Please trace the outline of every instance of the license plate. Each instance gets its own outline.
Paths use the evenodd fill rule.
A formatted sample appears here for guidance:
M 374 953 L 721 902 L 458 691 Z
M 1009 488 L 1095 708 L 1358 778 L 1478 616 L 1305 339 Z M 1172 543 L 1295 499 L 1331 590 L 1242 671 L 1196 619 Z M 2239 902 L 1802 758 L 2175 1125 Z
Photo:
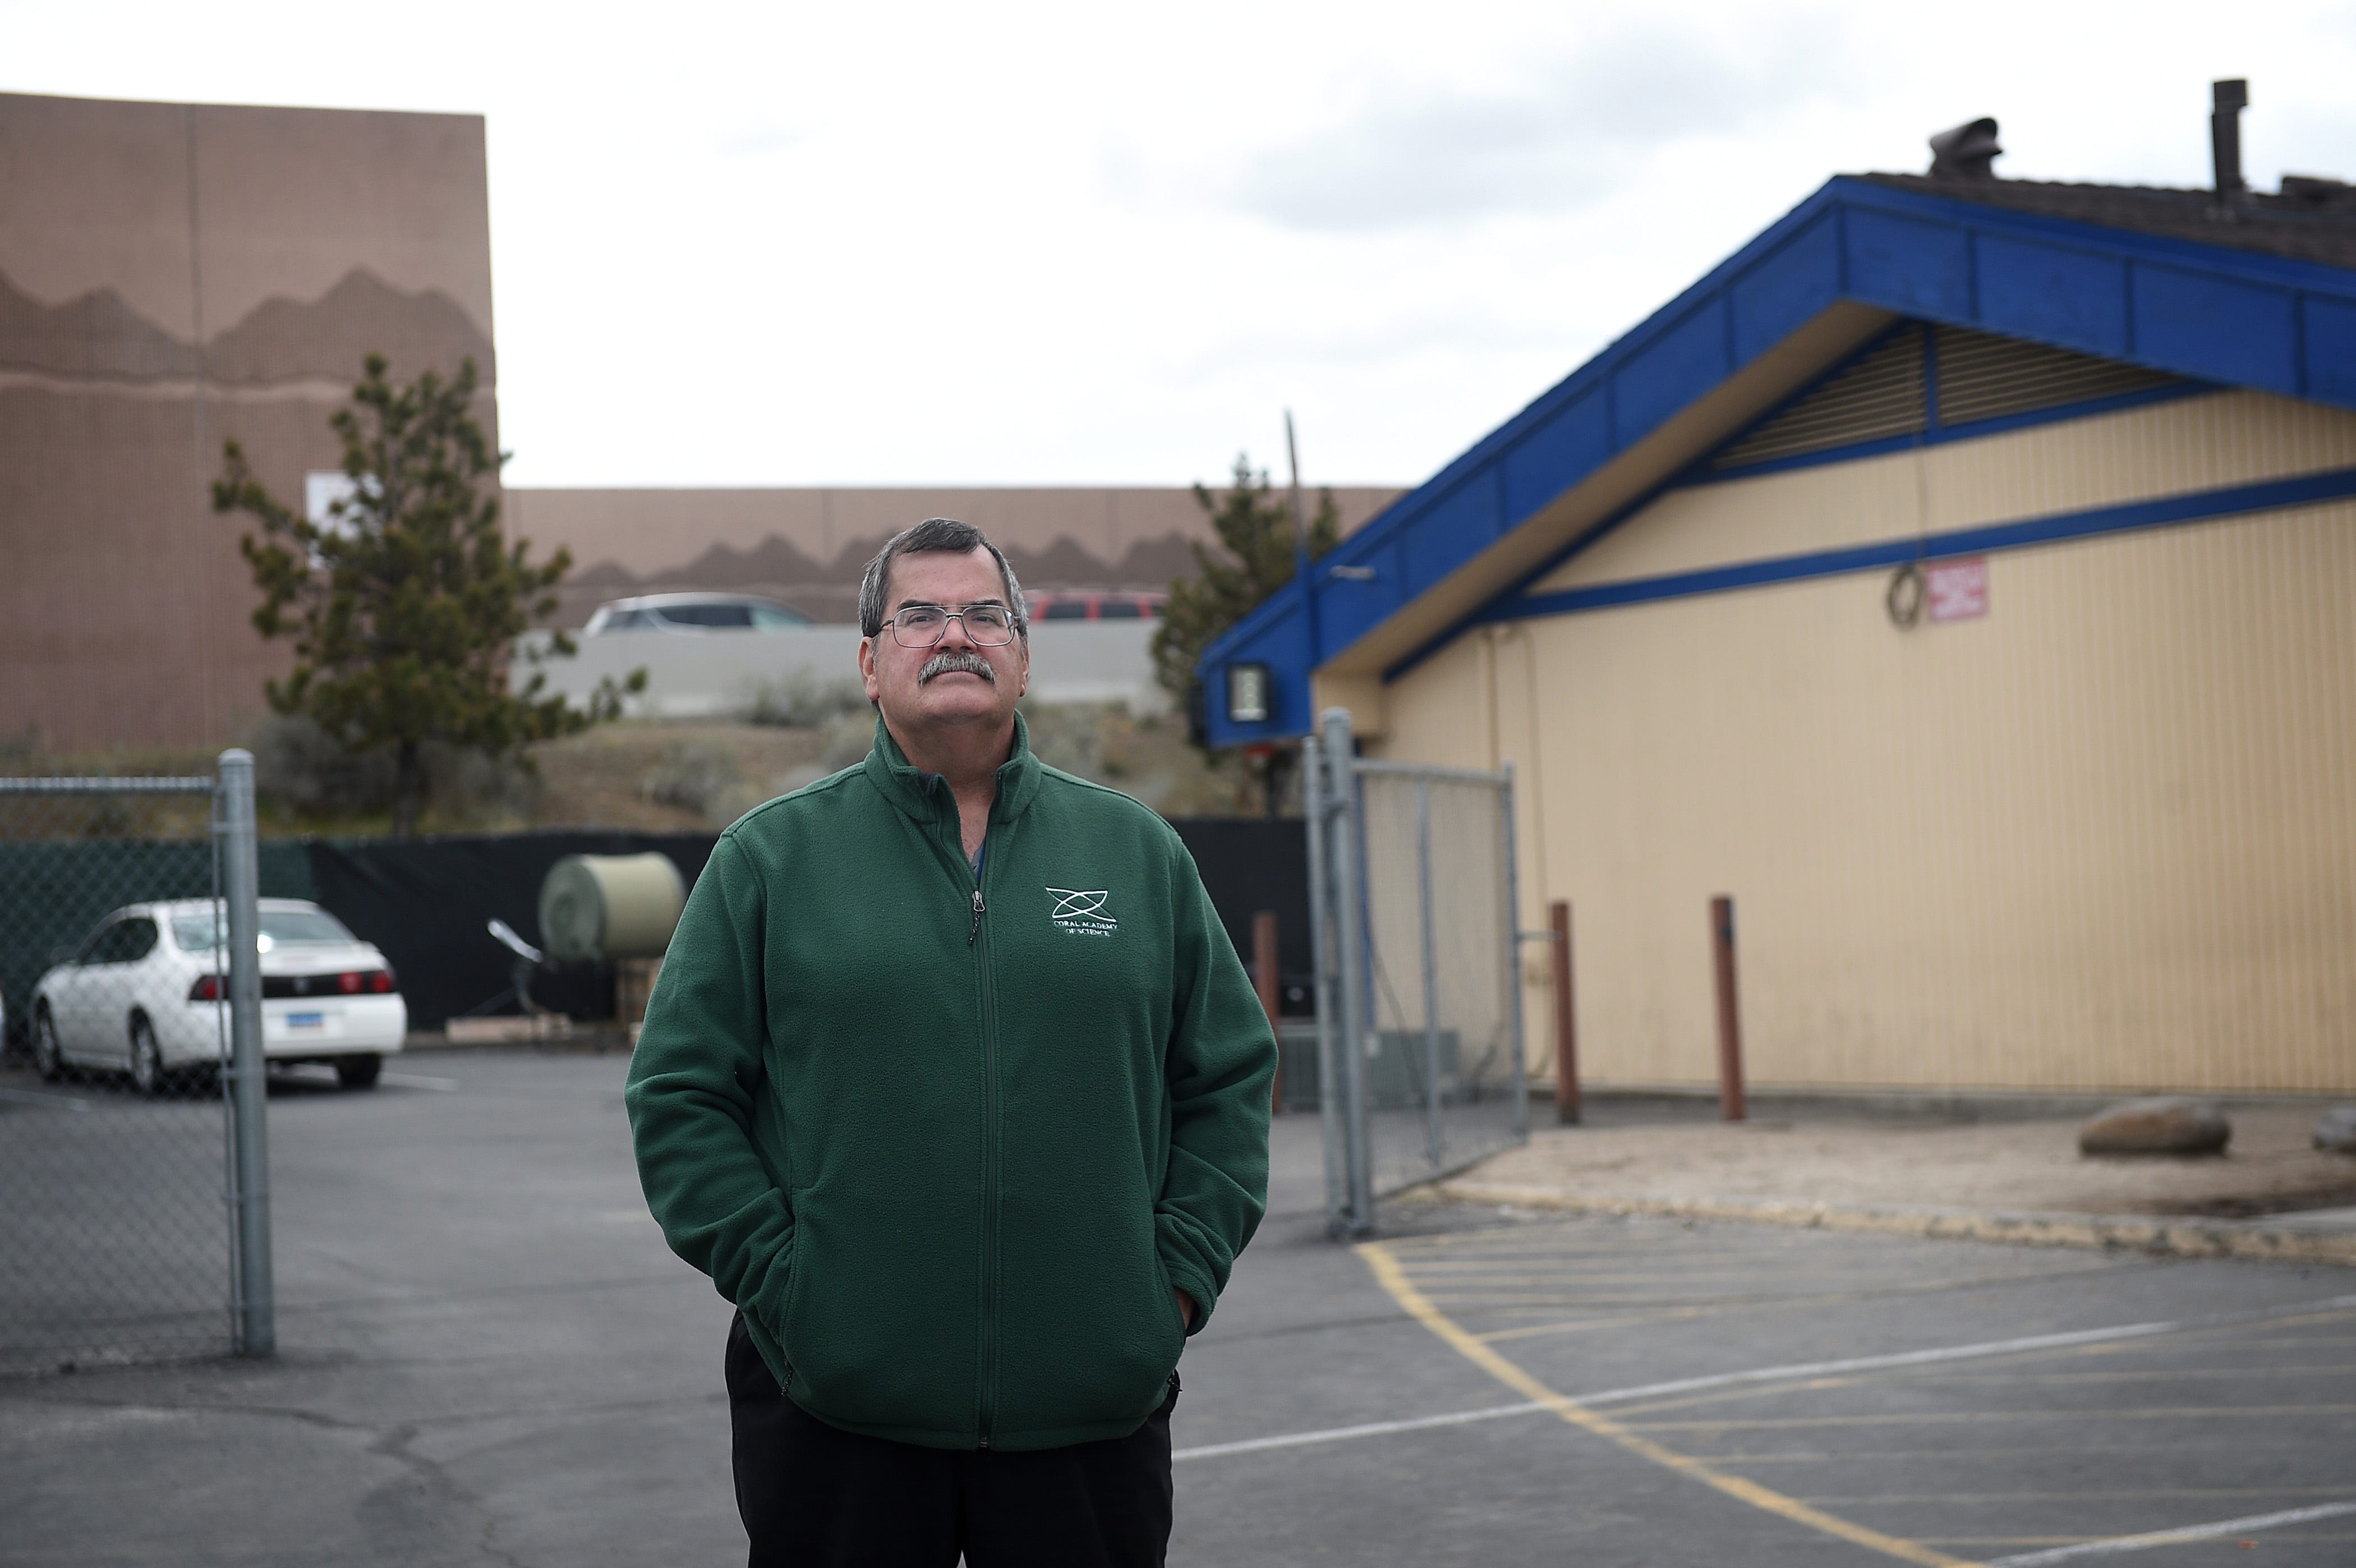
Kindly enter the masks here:
M 287 1015 L 284 1021 L 289 1029 L 313 1029 L 324 1027 L 325 1014 L 316 1013 L 292 1013 Z

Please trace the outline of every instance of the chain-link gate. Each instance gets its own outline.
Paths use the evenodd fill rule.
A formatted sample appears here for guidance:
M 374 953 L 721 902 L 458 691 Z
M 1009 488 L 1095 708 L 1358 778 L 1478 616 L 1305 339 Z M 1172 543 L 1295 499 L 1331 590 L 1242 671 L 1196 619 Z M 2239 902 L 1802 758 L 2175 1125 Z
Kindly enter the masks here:
M 1523 1050 L 1511 769 L 1487 772 L 1358 758 L 1347 713 L 1328 713 L 1323 736 L 1306 740 L 1303 768 L 1310 826 L 1312 928 L 1318 964 L 1319 1078 L 1324 1128 L 1330 1229 L 1340 1236 L 1371 1229 L 1376 1198 L 1452 1172 L 1527 1139 L 1528 1116 Z
M 220 779 L 0 779 L 0 1375 L 273 1348 L 260 1037 L 257 872 L 251 757 L 235 750 L 223 756 Z

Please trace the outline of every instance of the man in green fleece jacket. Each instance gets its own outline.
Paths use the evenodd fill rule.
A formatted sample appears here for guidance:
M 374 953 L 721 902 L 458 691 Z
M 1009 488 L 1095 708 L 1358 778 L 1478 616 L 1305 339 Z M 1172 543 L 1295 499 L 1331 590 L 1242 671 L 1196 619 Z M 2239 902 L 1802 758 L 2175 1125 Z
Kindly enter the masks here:
M 1015 708 L 1028 672 L 1027 616 L 1005 556 L 971 526 L 937 518 L 898 534 L 872 562 L 862 587 L 860 669 L 880 720 L 865 762 L 755 810 L 723 832 L 680 918 L 631 1065 L 626 1096 L 644 1190 L 670 1245 L 738 1308 L 727 1352 L 736 1492 L 756 1568 L 768 1564 L 1159 1564 L 1171 1530 L 1170 1418 L 1183 1338 L 1205 1324 L 1264 1208 L 1274 1039 L 1188 854 L 1168 824 L 1131 799 L 1041 765 Z

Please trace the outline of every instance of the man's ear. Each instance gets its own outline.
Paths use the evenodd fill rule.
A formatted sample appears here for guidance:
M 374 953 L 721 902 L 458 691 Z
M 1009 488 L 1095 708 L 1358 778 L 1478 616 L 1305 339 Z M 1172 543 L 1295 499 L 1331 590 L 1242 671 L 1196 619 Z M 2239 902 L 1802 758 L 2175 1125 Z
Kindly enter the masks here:
M 1017 641 L 1021 655 L 1019 668 L 1017 701 L 1027 692 L 1029 667 L 1029 647 L 1026 636 L 1018 635 Z
M 858 663 L 865 693 L 872 703 L 880 703 L 880 687 L 875 667 L 874 639 L 862 636 L 858 650 Z

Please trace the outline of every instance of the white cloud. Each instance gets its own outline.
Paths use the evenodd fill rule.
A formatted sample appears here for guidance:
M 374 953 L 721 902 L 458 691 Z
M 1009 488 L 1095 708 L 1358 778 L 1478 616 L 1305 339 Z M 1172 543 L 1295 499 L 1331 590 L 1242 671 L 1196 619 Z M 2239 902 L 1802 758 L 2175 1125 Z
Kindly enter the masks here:
M 1733 32 L 1672 25 L 1652 16 L 1612 28 L 1486 86 L 1388 84 L 1344 118 L 1250 158 L 1237 175 L 1230 196 L 1237 206 L 1282 223 L 1314 229 L 1368 230 L 1464 222 L 1497 213 L 1564 212 L 1646 174 L 1657 152 L 1673 145 L 1720 137 L 1771 124 L 1808 104 L 1837 99 L 1854 70 L 1837 27 L 1814 14 Z
M 0 91 L 457 111 L 487 115 L 502 432 L 521 484 L 1170 483 L 1217 478 L 1240 446 L 1269 461 L 1294 407 L 1312 480 L 1414 482 L 1624 331 L 1838 170 L 1924 167 L 1928 133 L 1986 113 L 2000 117 L 2016 177 L 2202 182 L 2210 78 L 2248 75 L 2247 166 L 2262 185 L 2284 170 L 2356 177 L 2356 28 L 2344 0 L 2157 1 L 2132 8 L 2090 0 L 1984 0 L 1970 8 L 1892 6 L 1877 0 L 1665 0 L 1570 7 L 1528 0 L 1194 5 L 698 4 L 661 8 L 415 1 L 394 16 L 287 4 L 0 0 Z

